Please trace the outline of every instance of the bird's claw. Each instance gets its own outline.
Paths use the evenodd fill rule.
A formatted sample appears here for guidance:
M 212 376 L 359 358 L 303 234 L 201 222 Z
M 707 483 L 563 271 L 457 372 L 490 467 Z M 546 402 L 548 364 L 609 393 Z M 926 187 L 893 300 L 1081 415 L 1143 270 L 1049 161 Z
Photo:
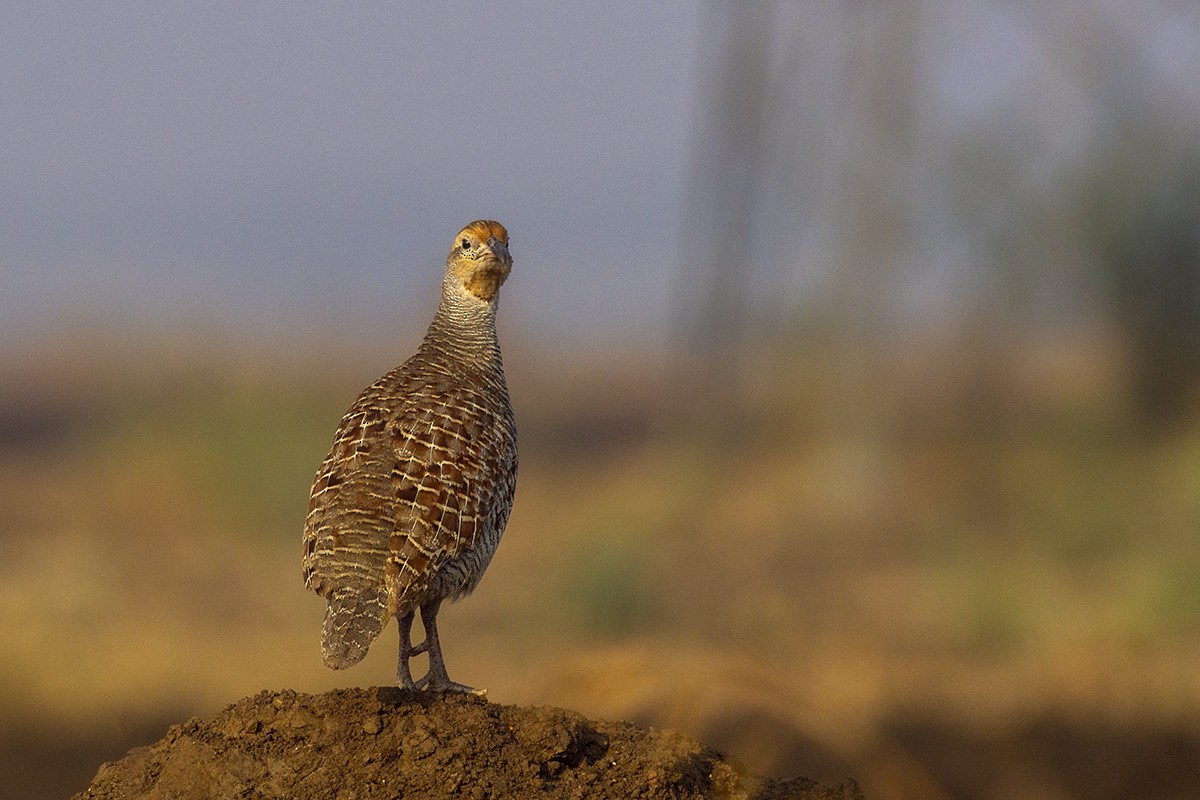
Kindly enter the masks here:
M 486 695 L 488 689 L 479 689 L 463 684 L 447 680 L 441 680 L 435 681 L 431 679 L 431 675 L 428 674 L 410 685 L 402 687 L 416 691 L 428 691 L 436 693 L 459 693 L 482 697 Z

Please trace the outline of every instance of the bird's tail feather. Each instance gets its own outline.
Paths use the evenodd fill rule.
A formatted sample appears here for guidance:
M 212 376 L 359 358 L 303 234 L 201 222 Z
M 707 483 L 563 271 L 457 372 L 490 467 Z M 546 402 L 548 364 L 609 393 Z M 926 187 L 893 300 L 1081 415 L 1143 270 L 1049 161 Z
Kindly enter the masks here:
M 386 589 L 382 588 L 361 590 L 347 588 L 334 591 L 328 598 L 328 605 L 323 627 L 322 642 L 323 662 L 332 669 L 344 669 L 358 663 L 364 658 L 370 645 L 381 632 L 388 619 L 388 597 Z

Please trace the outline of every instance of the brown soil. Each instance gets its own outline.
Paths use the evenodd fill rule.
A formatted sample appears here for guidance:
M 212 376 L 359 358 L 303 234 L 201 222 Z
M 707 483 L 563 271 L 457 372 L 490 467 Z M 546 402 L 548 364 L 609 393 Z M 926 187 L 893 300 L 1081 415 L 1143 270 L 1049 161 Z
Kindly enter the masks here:
M 158 743 L 131 751 L 124 759 L 103 765 L 88 788 L 73 799 L 97 798 L 269 798 L 361 800 L 368 798 L 511 798 L 537 796 L 556 798 L 760 798 L 764 800 L 861 800 L 861 793 L 853 780 L 831 789 L 802 778 L 784 781 L 748 776 L 737 764 L 695 740 L 673 732 L 641 729 L 629 723 L 592 721 L 575 712 L 558 708 L 499 705 L 474 696 L 417 694 L 390 688 L 341 690 L 319 695 L 266 691 L 236 702 L 209 720 L 196 719 L 171 727 Z

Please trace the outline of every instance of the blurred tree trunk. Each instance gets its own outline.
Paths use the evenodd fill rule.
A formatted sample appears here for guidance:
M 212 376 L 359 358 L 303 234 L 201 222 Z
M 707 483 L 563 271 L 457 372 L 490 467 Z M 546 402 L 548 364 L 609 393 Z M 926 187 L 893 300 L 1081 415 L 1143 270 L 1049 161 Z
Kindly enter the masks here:
M 1102 274 L 1116 321 L 1121 327 L 1131 351 L 1131 395 L 1140 421 L 1150 430 L 1166 429 L 1195 411 L 1200 394 L 1200 152 L 1188 164 L 1141 191 L 1120 181 L 1120 169 L 1106 171 L 1107 185 L 1101 188 L 1107 207 L 1095 217 L 1103 227 L 1097 239 Z
M 681 258 L 681 282 L 674 329 L 684 368 L 694 369 L 688 393 L 701 417 L 730 418 L 737 401 L 737 388 L 750 315 L 749 288 L 763 177 L 768 162 L 768 131 L 772 122 L 770 87 L 770 40 L 775 18 L 774 3 L 734 4 L 713 1 L 704 8 L 702 39 L 711 58 L 702 66 L 702 109 L 693 146 L 693 171 L 682 238 L 686 248 Z
M 888 327 L 895 322 L 896 285 L 910 265 L 915 181 L 912 159 L 922 13 L 919 0 L 907 2 L 816 5 L 708 3 L 701 37 L 710 56 L 702 66 L 701 93 L 686 216 L 674 331 L 681 362 L 692 368 L 690 397 L 700 416 L 727 426 L 746 410 L 748 378 L 788 383 L 796 379 L 779 370 L 781 350 L 794 346 L 803 327 L 801 306 L 817 307 L 822 342 L 836 346 L 837 383 L 827 404 L 832 423 L 855 436 L 875 437 L 879 393 L 869 386 L 879 348 L 889 340 Z M 790 284 L 809 290 L 802 304 L 787 296 Z M 824 282 L 796 279 L 798 274 L 824 277 Z
M 1058 55 L 1075 82 L 1086 89 L 1094 108 L 1107 122 L 1084 164 L 1084 183 L 1069 200 L 1082 211 L 1079 249 L 1089 254 L 1098 278 L 1100 292 L 1129 349 L 1130 397 L 1136 419 L 1148 433 L 1168 429 L 1196 411 L 1200 393 L 1200 128 L 1196 116 L 1196 81 L 1166 81 L 1143 54 L 1149 38 L 1135 18 L 1101 14 L 1091 21 L 1089 37 Z M 1075 31 L 1078 21 L 1060 16 L 1057 31 Z M 1043 36 L 1052 37 L 1055 29 L 1042 27 Z
M 876 446 L 888 436 L 883 364 L 898 325 L 898 298 L 912 274 L 917 202 L 920 192 L 915 165 L 917 118 L 920 109 L 919 64 L 922 56 L 921 1 L 908 2 L 844 4 L 844 45 L 852 56 L 845 65 L 837 129 L 845 162 L 835 194 L 835 236 L 831 253 L 833 307 L 840 330 L 835 332 L 839 378 L 831 421 L 839 436 L 867 446 Z

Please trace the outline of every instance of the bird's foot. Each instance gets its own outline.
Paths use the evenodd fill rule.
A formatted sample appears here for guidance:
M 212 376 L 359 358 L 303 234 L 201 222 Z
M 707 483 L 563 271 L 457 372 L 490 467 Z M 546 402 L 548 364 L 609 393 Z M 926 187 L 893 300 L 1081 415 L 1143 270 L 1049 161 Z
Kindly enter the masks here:
M 435 693 L 459 693 L 482 697 L 486 695 L 488 689 L 479 689 L 463 684 L 452 681 L 445 677 L 428 674 L 414 683 L 414 688 L 418 691 L 429 691 Z

